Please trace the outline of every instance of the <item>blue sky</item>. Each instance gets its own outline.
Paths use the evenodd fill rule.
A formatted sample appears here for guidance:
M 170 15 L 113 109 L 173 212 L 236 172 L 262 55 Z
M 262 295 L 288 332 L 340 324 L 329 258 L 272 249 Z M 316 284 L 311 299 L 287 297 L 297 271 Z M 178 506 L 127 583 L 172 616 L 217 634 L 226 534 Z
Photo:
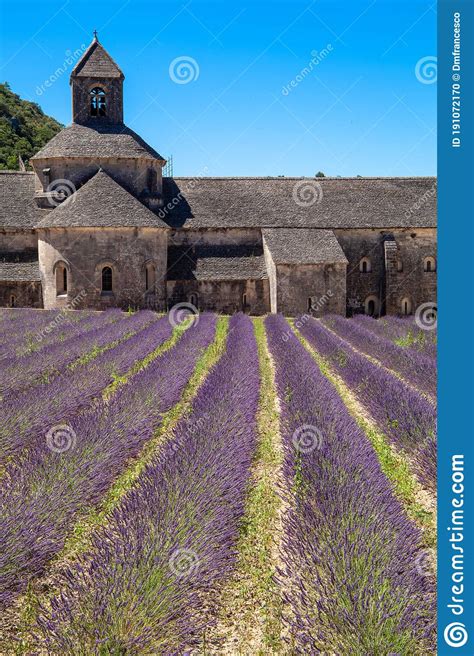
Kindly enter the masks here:
M 436 3 L 423 0 L 317 0 L 313 2 L 289 0 L 229 2 L 192 0 L 187 2 L 131 0 L 49 0 L 1 1 L 1 49 L 0 80 L 9 82 L 13 90 L 24 98 L 38 102 L 44 111 L 67 125 L 71 121 L 68 54 L 90 44 L 93 29 L 98 29 L 99 39 L 125 73 L 125 122 L 165 156 L 173 154 L 175 175 L 313 175 L 320 169 L 328 175 L 434 175 L 436 171 L 436 84 L 427 76 L 420 81 L 414 71 L 418 61 L 436 55 Z M 307 75 L 302 73 L 316 53 L 320 60 Z M 183 56 L 190 62 L 182 78 L 177 77 Z M 56 78 L 49 88 L 41 87 L 50 76 Z M 56 69 L 68 69 L 56 76 Z

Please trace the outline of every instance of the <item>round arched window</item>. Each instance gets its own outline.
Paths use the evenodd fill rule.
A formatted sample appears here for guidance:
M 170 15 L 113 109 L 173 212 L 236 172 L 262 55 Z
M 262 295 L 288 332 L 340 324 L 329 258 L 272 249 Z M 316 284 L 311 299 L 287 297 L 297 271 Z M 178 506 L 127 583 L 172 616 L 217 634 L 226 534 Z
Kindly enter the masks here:
M 90 92 L 90 110 L 91 116 L 106 116 L 106 95 L 104 90 L 99 87 L 94 87 Z
M 424 260 L 424 271 L 427 272 L 435 272 L 436 270 L 436 261 L 434 257 L 426 257 Z
M 410 315 L 412 312 L 412 306 L 411 299 L 407 297 L 406 297 L 402 299 L 401 304 L 401 314 L 406 315 Z
M 102 269 L 102 292 L 113 292 L 113 276 L 112 267 L 107 266 Z
M 372 268 L 371 266 L 371 262 L 370 258 L 366 257 L 363 257 L 360 261 L 359 268 L 360 272 L 365 273 L 371 272 Z

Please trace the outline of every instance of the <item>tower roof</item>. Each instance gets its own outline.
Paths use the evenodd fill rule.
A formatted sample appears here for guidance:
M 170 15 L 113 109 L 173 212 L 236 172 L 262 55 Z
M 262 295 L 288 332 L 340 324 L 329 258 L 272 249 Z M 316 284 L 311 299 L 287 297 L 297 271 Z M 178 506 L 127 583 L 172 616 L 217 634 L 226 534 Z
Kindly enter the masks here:
M 61 158 L 82 157 L 97 159 L 108 157 L 129 158 L 156 159 L 165 162 L 164 158 L 131 129 L 122 124 L 103 123 L 99 120 L 92 119 L 88 125 L 82 125 L 74 123 L 62 130 L 56 135 L 37 153 L 30 159 L 33 161 L 44 158 Z
M 112 58 L 103 47 L 95 36 L 90 45 L 72 71 L 71 75 L 71 79 L 75 77 L 108 78 L 124 78 L 124 74 Z

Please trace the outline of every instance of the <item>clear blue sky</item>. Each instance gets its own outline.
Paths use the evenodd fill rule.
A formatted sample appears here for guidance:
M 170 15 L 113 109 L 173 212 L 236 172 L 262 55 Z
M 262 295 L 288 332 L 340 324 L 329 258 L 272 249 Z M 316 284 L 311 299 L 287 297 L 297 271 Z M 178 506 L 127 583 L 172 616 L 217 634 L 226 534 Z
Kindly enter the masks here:
M 165 156 L 174 155 L 174 175 L 313 175 L 320 169 L 328 175 L 432 175 L 436 173 L 436 84 L 421 83 L 414 72 L 418 60 L 436 55 L 436 4 L 427 0 L 292 0 L 225 2 L 141 0 L 23 0 L 19 2 L 1 0 L 1 51 L 0 78 L 22 97 L 39 103 L 44 111 L 67 125 L 71 121 L 68 54 L 90 43 L 93 29 L 98 29 L 99 39 L 125 73 L 125 122 Z M 192 57 L 191 81 L 181 85 L 170 79 L 170 62 L 181 57 Z M 320 53 L 331 44 L 332 50 L 288 94 L 282 91 L 310 62 L 313 50 Z M 67 70 L 40 94 L 37 89 L 63 65 Z

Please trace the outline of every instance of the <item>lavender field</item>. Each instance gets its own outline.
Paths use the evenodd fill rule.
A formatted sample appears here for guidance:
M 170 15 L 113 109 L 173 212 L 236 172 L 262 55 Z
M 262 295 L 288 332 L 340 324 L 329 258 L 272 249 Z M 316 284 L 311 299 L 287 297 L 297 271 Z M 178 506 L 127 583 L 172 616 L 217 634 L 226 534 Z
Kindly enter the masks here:
M 413 318 L 328 317 L 232 316 L 137 313 L 0 309 L 0 616 L 0 654 L 98 656 L 193 654 L 332 654 L 339 656 L 413 656 L 435 654 L 436 428 L 436 329 L 420 329 Z

